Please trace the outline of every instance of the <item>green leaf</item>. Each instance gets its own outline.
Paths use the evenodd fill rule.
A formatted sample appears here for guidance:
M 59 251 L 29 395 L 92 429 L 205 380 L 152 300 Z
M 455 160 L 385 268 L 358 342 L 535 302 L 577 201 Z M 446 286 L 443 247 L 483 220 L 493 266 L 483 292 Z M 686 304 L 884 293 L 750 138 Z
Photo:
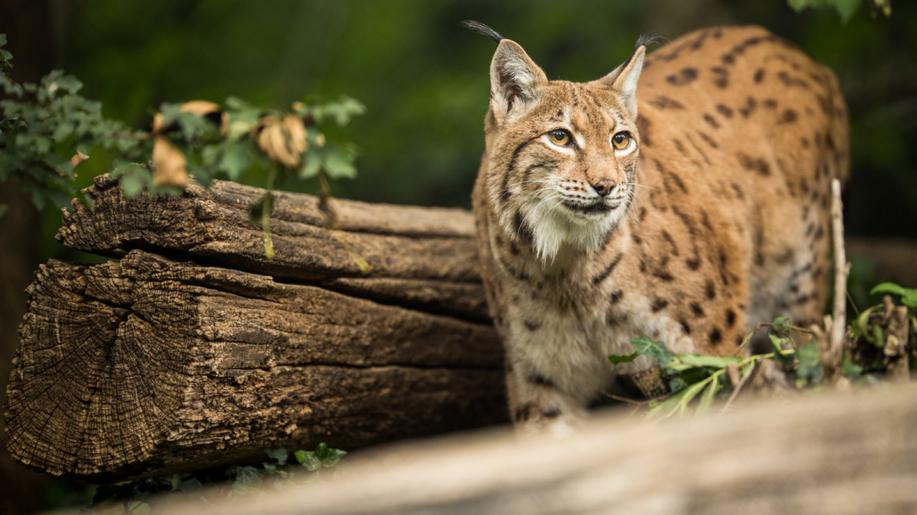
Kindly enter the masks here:
M 319 172 L 323 163 L 323 152 L 315 149 L 311 149 L 305 153 L 301 167 L 298 173 L 299 178 L 304 179 L 308 179 L 316 176 Z
M 323 442 L 319 443 L 319 444 L 314 452 L 315 457 L 319 459 L 323 464 L 325 466 L 332 466 L 338 462 L 347 454 L 346 451 L 329 447 Z
M 288 451 L 283 448 L 276 448 L 274 449 L 267 449 L 264 451 L 266 455 L 275 461 L 277 465 L 282 466 L 286 464 L 288 459 Z
M 715 375 L 710 383 L 706 388 L 698 404 L 698 411 L 703 411 L 708 409 L 712 404 L 718 391 L 719 391 L 721 386 L 719 380 L 719 376 Z
M 324 167 L 328 176 L 333 179 L 346 178 L 354 178 L 356 175 L 356 169 L 353 163 L 355 156 L 349 151 L 345 149 L 339 149 L 335 148 L 328 151 L 324 161 Z
M 240 143 L 226 143 L 218 165 L 219 170 L 225 173 L 230 180 L 238 180 L 246 169 L 253 163 L 252 154 L 247 145 Z
M 119 180 L 119 184 L 125 196 L 129 198 L 138 194 L 151 184 L 152 178 L 150 173 L 144 166 L 137 163 L 124 163 L 116 165 L 110 176 Z
M 673 359 L 674 355 L 661 343 L 644 336 L 632 338 L 631 343 L 634 347 L 636 353 L 640 355 L 645 355 L 651 358 L 660 365 L 665 366 Z
M 668 382 L 669 391 L 674 393 L 682 390 L 687 387 L 688 383 L 680 376 L 675 376 L 670 378 Z
M 785 336 L 790 334 L 792 328 L 790 320 L 785 316 L 781 315 L 776 317 L 771 323 L 771 329 L 776 332 L 780 335 Z
M 832 7 L 838 12 L 844 23 L 848 22 L 858 10 L 862 0 L 788 0 L 788 5 L 797 12 L 807 8 L 811 8 Z
M 666 368 L 673 371 L 678 371 L 685 370 L 689 368 L 724 368 L 729 365 L 738 363 L 742 360 L 736 357 L 724 357 L 690 354 L 679 354 L 674 356 L 673 362 L 669 364 Z
M 842 361 L 841 366 L 842 374 L 849 379 L 855 379 L 861 377 L 863 373 L 863 368 L 852 361 L 849 356 L 845 356 Z
M 812 341 L 797 348 L 796 355 L 798 362 L 796 370 L 797 377 L 802 379 L 808 384 L 820 384 L 822 377 L 822 368 L 819 359 L 816 341 Z
M 635 360 L 640 354 L 636 352 L 627 355 L 613 354 L 608 356 L 609 363 L 616 364 L 629 363 Z
M 238 140 L 247 134 L 256 127 L 262 114 L 260 109 L 254 107 L 235 97 L 230 97 L 225 102 L 226 108 L 226 112 L 228 119 L 227 140 L 233 142 Z
M 234 484 L 237 486 L 242 486 L 249 485 L 256 482 L 260 479 L 260 473 L 257 468 L 250 466 L 243 466 L 230 469 L 230 471 L 235 477 Z
M 316 471 L 322 467 L 322 462 L 315 456 L 313 452 L 301 451 L 297 451 L 301 455 L 298 455 L 297 459 L 300 465 L 304 468 L 310 471 Z
M 902 304 L 912 309 L 917 310 L 917 289 L 903 287 L 895 283 L 889 282 L 883 282 L 873 288 L 869 293 L 874 295 L 881 293 L 885 293 L 899 296 Z

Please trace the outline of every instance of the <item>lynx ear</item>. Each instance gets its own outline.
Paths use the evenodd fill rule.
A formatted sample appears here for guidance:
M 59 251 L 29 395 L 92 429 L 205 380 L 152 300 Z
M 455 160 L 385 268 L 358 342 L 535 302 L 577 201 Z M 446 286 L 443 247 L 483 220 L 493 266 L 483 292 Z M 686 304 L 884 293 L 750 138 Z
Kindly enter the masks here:
M 492 61 L 490 70 L 491 84 L 491 109 L 499 125 L 508 117 L 515 116 L 524 112 L 537 100 L 540 87 L 548 81 L 544 72 L 529 57 L 520 45 L 511 40 L 503 39 L 499 43 Z
M 628 60 L 601 79 L 599 81 L 619 94 L 623 103 L 625 108 L 635 117 L 637 113 L 637 102 L 636 91 L 638 82 L 642 69 L 645 55 L 646 47 L 642 45 L 638 45 L 635 49 L 633 53 Z

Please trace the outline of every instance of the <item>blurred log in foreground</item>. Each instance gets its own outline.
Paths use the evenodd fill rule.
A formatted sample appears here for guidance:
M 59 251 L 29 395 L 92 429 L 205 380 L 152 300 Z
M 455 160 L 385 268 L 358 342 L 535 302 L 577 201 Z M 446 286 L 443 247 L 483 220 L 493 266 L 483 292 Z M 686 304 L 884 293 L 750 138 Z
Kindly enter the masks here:
M 460 211 L 337 202 L 340 224 L 335 230 L 324 229 L 314 197 L 280 194 L 274 221 L 275 260 L 262 259 L 261 231 L 247 223 L 247 205 L 263 192 L 230 183 L 216 183 L 211 192 L 198 188 L 181 197 L 123 199 L 117 189 L 102 181 L 89 191 L 95 210 L 79 206 L 67 213 L 60 237 L 68 246 L 123 257 L 99 265 L 81 266 L 52 261 L 42 266 L 29 290 L 28 311 L 20 328 L 21 342 L 8 390 L 8 449 L 18 461 L 53 474 L 99 481 L 203 468 L 258 457 L 269 447 L 311 447 L 321 441 L 347 450 L 398 439 L 472 428 L 504 421 L 502 350 L 487 320 L 476 274 L 470 216 Z
M 173 515 L 246 514 L 285 515 L 305 511 L 313 515 L 460 514 L 496 513 L 509 515 L 572 514 L 749 514 L 822 513 L 845 514 L 917 512 L 917 388 L 908 385 L 845 393 L 827 392 L 742 403 L 724 414 L 715 413 L 660 422 L 613 413 L 590 420 L 580 433 L 563 441 L 541 437 L 520 440 L 503 431 L 391 447 L 345 460 L 330 477 L 307 477 L 232 497 L 203 492 L 152 501 L 153 512 Z

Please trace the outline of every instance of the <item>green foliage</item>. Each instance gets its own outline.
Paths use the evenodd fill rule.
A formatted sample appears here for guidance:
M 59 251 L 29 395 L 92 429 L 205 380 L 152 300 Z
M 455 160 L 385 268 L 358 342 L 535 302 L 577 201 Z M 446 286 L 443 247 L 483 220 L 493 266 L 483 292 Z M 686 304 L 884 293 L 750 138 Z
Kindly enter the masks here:
M 74 182 L 80 161 L 72 158 L 79 151 L 90 156 L 97 148 L 113 151 L 131 161 L 141 161 L 149 151 L 148 143 L 142 135 L 129 130 L 122 124 L 102 117 L 102 104 L 84 98 L 79 93 L 83 85 L 74 77 L 59 71 L 52 71 L 38 83 L 18 83 L 9 76 L 12 66 L 12 55 L 2 47 L 7 43 L 3 35 L 0 39 L 0 90 L 5 98 L 0 103 L 0 182 L 15 179 L 29 192 L 36 207 L 40 209 L 48 205 L 65 206 L 76 193 Z
M 217 495 L 243 491 L 256 487 L 260 487 L 265 479 L 285 480 L 306 473 L 313 473 L 335 466 L 347 453 L 342 450 L 332 448 L 321 442 L 313 451 L 299 450 L 292 453 L 282 448 L 264 450 L 268 460 L 256 465 L 233 466 L 199 471 L 191 474 L 187 473 L 98 486 L 91 503 L 96 507 L 104 503 L 120 503 L 126 511 L 150 508 L 151 498 L 155 495 L 172 492 L 181 492 L 198 489 L 203 486 L 210 486 Z M 290 459 L 291 455 L 295 458 L 295 462 Z
M 782 365 L 785 371 L 795 378 L 798 387 L 820 384 L 823 375 L 814 340 L 800 345 L 795 343 L 789 334 L 795 328 L 785 316 L 776 317 L 769 325 L 769 334 L 774 350 L 767 353 L 744 356 L 712 356 L 689 353 L 673 353 L 665 348 L 663 344 L 646 337 L 638 337 L 631 340 L 635 350 L 633 354 L 608 356 L 611 363 L 627 363 L 639 356 L 647 356 L 660 368 L 669 387 L 670 394 L 664 398 L 650 400 L 649 415 L 662 418 L 684 414 L 693 406 L 700 411 L 708 409 L 721 394 L 734 391 L 737 387 L 728 376 L 731 368 L 741 385 L 748 379 L 762 360 L 773 360 Z M 851 363 L 846 370 L 851 374 L 860 374 Z M 751 337 L 750 333 L 746 338 L 746 343 Z
M 51 72 L 37 84 L 15 82 L 9 75 L 13 56 L 5 49 L 6 35 L 0 35 L 0 90 L 8 97 L 0 103 L 0 181 L 15 177 L 32 193 L 35 206 L 40 209 L 49 203 L 63 207 L 76 192 L 73 182 L 80 160 L 70 160 L 78 151 L 89 156 L 93 148 L 104 148 L 118 156 L 110 172 L 120 181 L 126 195 L 131 196 L 145 190 L 155 193 L 174 193 L 177 189 L 154 186 L 155 171 L 150 166 L 152 137 L 161 135 L 177 147 L 186 161 L 187 170 L 196 181 L 205 185 L 218 175 L 237 181 L 246 173 L 277 173 L 281 182 L 290 174 L 301 179 L 323 176 L 327 179 L 352 178 L 356 176 L 355 160 L 358 149 L 351 143 L 329 143 L 320 127 L 332 123 L 342 127 L 366 110 L 356 99 L 345 96 L 333 101 L 321 101 L 316 98 L 297 103 L 287 112 L 254 106 L 234 97 L 229 97 L 221 111 L 216 105 L 213 114 L 187 110 L 183 104 L 167 103 L 160 105 L 159 126 L 153 134 L 128 130 L 123 124 L 103 118 L 101 104 L 78 95 L 83 85 L 76 78 L 59 71 Z M 258 144 L 255 137 L 265 127 L 265 121 L 291 114 L 301 120 L 307 147 L 303 154 L 291 153 L 297 167 L 277 162 L 270 149 Z M 291 134 L 283 131 L 289 146 Z
M 787 0 L 790 7 L 797 11 L 809 8 L 818 8 L 827 7 L 835 9 L 845 23 L 849 21 L 861 6 L 863 0 Z
M 917 310 L 917 288 L 906 288 L 891 282 L 883 282 L 873 288 L 870 292 L 872 295 L 884 293 L 898 296 L 902 304 L 912 310 Z
M 50 204 L 61 207 L 77 194 L 75 169 L 97 149 L 102 148 L 117 156 L 110 171 L 128 198 L 142 192 L 174 194 L 179 193 L 189 177 L 206 186 L 217 176 L 238 180 L 246 174 L 266 175 L 268 192 L 250 207 L 250 220 L 263 228 L 265 258 L 272 259 L 274 255 L 270 224 L 275 183 L 291 178 L 319 180 L 324 207 L 330 194 L 329 180 L 356 177 L 357 147 L 350 142 L 329 142 L 322 128 L 330 124 L 344 126 L 366 109 L 358 100 L 345 96 L 333 101 L 322 101 L 316 98 L 296 103 L 287 111 L 254 106 L 235 97 L 228 98 L 223 107 L 205 102 L 162 103 L 151 132 L 130 131 L 123 124 L 103 118 L 101 104 L 80 96 L 81 83 L 74 77 L 55 71 L 43 78 L 39 84 L 19 84 L 11 79 L 12 55 L 4 49 L 6 35 L 0 35 L 0 89 L 8 98 L 0 103 L 0 182 L 15 177 L 32 195 L 33 202 L 39 210 Z
M 643 336 L 632 339 L 634 353 L 608 356 L 609 361 L 614 364 L 630 363 L 640 356 L 646 356 L 660 368 L 669 387 L 670 395 L 649 401 L 649 415 L 663 417 L 686 413 L 692 406 L 700 410 L 708 409 L 719 395 L 728 392 L 735 393 L 763 360 L 771 360 L 781 367 L 798 389 L 819 387 L 824 381 L 824 371 L 819 354 L 819 347 L 813 332 L 795 325 L 785 316 L 779 316 L 766 326 L 770 329 L 767 335 L 773 348 L 771 352 L 746 356 L 708 356 L 689 353 L 676 354 L 666 349 L 662 343 Z M 882 283 L 872 289 L 872 294 L 884 293 L 897 296 L 903 305 L 909 308 L 910 338 L 905 355 L 888 355 L 885 324 L 889 323 L 886 309 L 881 305 L 872 306 L 863 310 L 849 324 L 847 332 L 848 336 L 840 364 L 842 375 L 851 381 L 862 381 L 866 374 L 886 374 L 890 359 L 908 359 L 917 365 L 917 289 L 908 288 L 892 283 Z M 814 337 L 802 342 L 794 341 L 794 334 L 808 334 Z M 743 348 L 757 329 L 744 338 Z
M 862 0 L 787 0 L 789 6 L 796 11 L 800 11 L 809 8 L 832 8 L 836 10 L 845 24 L 856 14 L 863 2 Z M 891 15 L 891 0 L 867 0 L 874 13 L 880 13 L 887 17 Z
M 346 454 L 346 452 L 338 449 L 330 448 L 324 442 L 319 444 L 314 451 L 297 450 L 294 454 L 296 461 L 303 467 L 311 471 L 332 467 L 338 463 Z

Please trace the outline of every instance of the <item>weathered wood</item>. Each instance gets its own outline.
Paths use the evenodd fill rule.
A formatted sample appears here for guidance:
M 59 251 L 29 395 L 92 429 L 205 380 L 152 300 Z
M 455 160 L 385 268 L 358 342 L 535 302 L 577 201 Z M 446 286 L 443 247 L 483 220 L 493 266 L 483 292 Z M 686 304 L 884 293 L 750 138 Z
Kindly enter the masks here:
M 380 303 L 314 286 L 278 282 L 269 276 L 169 259 L 135 249 L 119 260 L 91 266 L 78 266 L 52 261 L 40 268 L 29 292 L 28 312 L 20 328 L 21 344 L 9 386 L 8 448 L 18 461 L 54 474 L 98 480 L 193 469 L 256 457 L 267 447 L 314 445 L 320 441 L 350 449 L 401 438 L 427 435 L 499 422 L 504 419 L 502 357 L 499 343 L 490 325 Z M 168 235 L 191 234 L 190 227 L 172 219 L 179 228 L 132 235 L 166 243 Z M 195 244 L 195 248 L 229 248 L 222 241 L 206 240 Z M 188 214 L 201 206 L 167 200 Z M 294 272 L 295 266 L 287 261 L 276 269 Z M 306 256 L 306 252 L 290 251 L 285 256 Z M 253 252 L 242 260 L 257 262 Z
M 271 261 L 264 257 L 262 229 L 248 220 L 248 206 L 264 195 L 264 190 L 223 181 L 214 181 L 208 189 L 192 185 L 183 196 L 124 198 L 120 190 L 104 176 L 85 192 L 92 202 L 92 208 L 75 202 L 71 209 L 63 211 L 63 224 L 56 237 L 67 247 L 108 255 L 117 255 L 134 248 L 169 253 L 291 281 L 306 281 L 393 303 L 414 306 L 476 320 L 487 320 L 486 306 L 477 271 L 477 257 L 472 216 L 465 210 L 376 204 L 344 200 L 332 200 L 337 222 L 330 230 L 314 196 L 276 192 L 271 220 L 275 255 Z
M 853 394 L 825 393 L 739 404 L 723 415 L 713 414 L 656 423 L 643 418 L 609 414 L 590 421 L 580 433 L 561 441 L 541 437 L 518 439 L 501 432 L 402 445 L 349 458 L 329 477 L 307 477 L 240 495 L 224 496 L 203 492 L 152 501 L 153 512 L 173 515 L 236 514 L 254 513 L 276 515 L 308 512 L 313 515 L 402 514 L 621 514 L 752 514 L 821 513 L 845 514 L 917 512 L 917 390 L 912 385 L 892 388 L 878 388 Z

